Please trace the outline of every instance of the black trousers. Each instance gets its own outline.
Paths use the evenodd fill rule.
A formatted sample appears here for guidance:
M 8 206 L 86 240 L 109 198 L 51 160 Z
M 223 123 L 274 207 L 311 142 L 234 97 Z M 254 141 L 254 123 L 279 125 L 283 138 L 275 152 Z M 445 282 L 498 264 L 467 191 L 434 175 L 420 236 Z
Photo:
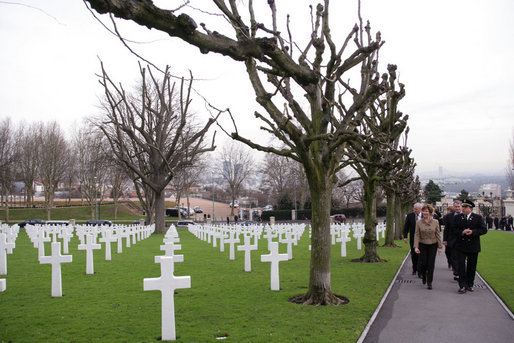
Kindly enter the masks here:
M 415 251 L 415 250 L 411 245 L 411 259 L 412 263 L 413 273 L 419 272 L 418 265 L 419 260 L 418 255 Z
M 431 284 L 433 280 L 433 276 L 435 265 L 435 260 L 437 252 L 438 245 L 437 243 L 431 244 L 427 244 L 419 243 L 419 248 L 420 252 L 419 256 L 420 260 L 421 272 L 422 275 L 426 275 L 426 280 L 428 284 Z
M 458 276 L 458 270 L 457 255 L 456 250 L 455 248 L 448 245 L 446 245 L 445 248 L 445 254 L 447 258 L 448 263 L 451 267 L 453 271 L 454 276 Z
M 459 278 L 459 287 L 472 287 L 474 284 L 476 269 L 478 257 L 478 253 L 466 252 L 457 249 L 457 255 Z

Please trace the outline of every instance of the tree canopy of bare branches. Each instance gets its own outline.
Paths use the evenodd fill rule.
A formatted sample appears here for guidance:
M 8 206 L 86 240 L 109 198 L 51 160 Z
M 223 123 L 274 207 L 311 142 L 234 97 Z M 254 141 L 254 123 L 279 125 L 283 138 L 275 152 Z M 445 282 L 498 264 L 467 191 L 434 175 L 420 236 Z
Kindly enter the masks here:
M 69 161 L 69 150 L 67 142 L 60 127 L 57 122 L 51 122 L 42 125 L 41 131 L 38 136 L 38 176 L 44 188 L 45 204 L 48 221 L 51 219 L 51 210 L 58 185 L 64 179 Z
M 219 171 L 220 175 L 228 186 L 230 196 L 232 204 L 235 204 L 235 200 L 239 198 L 243 185 L 254 172 L 255 170 L 256 164 L 248 150 L 243 146 L 234 142 L 230 142 L 223 146 L 223 147 L 219 154 Z M 231 214 L 233 217 L 235 206 L 231 206 Z
M 147 222 L 153 223 L 155 217 L 156 232 L 164 232 L 164 204 L 165 196 L 164 189 L 175 175 L 176 171 L 192 164 L 197 156 L 214 149 L 214 142 L 208 147 L 204 141 L 205 135 L 215 119 L 210 118 L 200 130 L 191 124 L 192 116 L 189 110 L 192 81 L 188 83 L 184 79 L 176 90 L 176 84 L 172 83 L 168 67 L 161 79 L 157 78 L 150 69 L 140 67 L 141 83 L 137 92 L 131 94 L 111 80 L 102 64 L 102 73 L 100 80 L 105 92 L 105 117 L 96 122 L 97 127 L 104 133 L 115 155 L 123 164 L 132 178 L 141 200 L 143 193 L 146 199 Z
M 184 12 L 187 6 L 177 6 L 177 10 L 167 10 L 157 7 L 149 0 L 132 1 L 110 0 L 86 0 L 98 13 L 110 13 L 117 17 L 133 21 L 148 28 L 155 28 L 199 48 L 202 53 L 214 52 L 245 64 L 248 78 L 255 92 L 257 102 L 266 113 L 255 112 L 255 116 L 263 123 L 261 129 L 275 136 L 285 148 L 279 148 L 269 145 L 262 145 L 240 135 L 235 120 L 232 137 L 256 149 L 288 157 L 300 163 L 304 168 L 310 191 L 313 212 L 309 288 L 306 294 L 293 297 L 291 301 L 309 304 L 340 304 L 344 301 L 332 293 L 331 285 L 330 248 L 330 215 L 331 195 L 336 182 L 336 174 L 345 155 L 348 143 L 358 135 L 355 129 L 371 114 L 366 110 L 382 94 L 388 92 L 390 83 L 381 82 L 378 70 L 378 52 L 383 44 L 380 33 L 373 36 L 369 25 L 364 24 L 359 14 L 358 22 L 340 42 L 336 42 L 331 31 L 329 0 L 317 5 L 311 13 L 311 31 L 305 46 L 300 48 L 293 38 L 294 29 L 289 27 L 289 18 L 281 31 L 275 1 L 268 1 L 268 18 L 257 18 L 253 0 L 246 3 L 233 0 L 214 0 L 210 3 L 229 24 L 232 31 L 226 33 L 222 26 L 213 29 L 204 24 L 198 27 L 194 18 Z M 360 84 L 354 88 L 349 82 L 350 75 L 360 75 Z M 354 70 L 362 64 L 360 72 Z

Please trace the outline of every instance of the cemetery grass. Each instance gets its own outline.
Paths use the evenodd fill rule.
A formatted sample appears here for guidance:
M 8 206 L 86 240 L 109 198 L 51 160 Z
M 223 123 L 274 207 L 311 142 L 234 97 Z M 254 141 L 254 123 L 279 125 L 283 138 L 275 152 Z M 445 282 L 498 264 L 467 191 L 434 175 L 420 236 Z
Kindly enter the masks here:
M 191 289 L 177 289 L 175 296 L 175 309 L 177 342 L 215 342 L 217 337 L 225 337 L 228 342 L 356 342 L 408 251 L 408 245 L 399 241 L 400 248 L 378 248 L 379 255 L 389 262 L 368 264 L 349 262 L 363 254 L 357 250 L 355 240 L 347 244 L 347 257 L 340 258 L 340 244 L 332 246 L 332 288 L 335 293 L 349 298 L 350 302 L 342 306 L 306 306 L 289 303 L 287 298 L 307 291 L 310 258 L 308 231 L 293 249 L 293 260 L 280 263 L 280 291 L 270 291 L 270 263 L 260 263 L 260 255 L 268 253 L 265 239 L 259 241 L 259 251 L 252 251 L 252 272 L 244 272 L 244 252 L 236 251 L 236 260 L 229 261 L 229 246 L 222 252 L 184 230 L 179 231 L 185 262 L 175 264 L 175 276 L 191 276 Z M 154 263 L 154 256 L 163 254 L 159 249 L 164 235 L 157 234 L 126 249 L 125 240 L 122 254 L 116 254 L 116 243 L 112 244 L 112 261 L 105 261 L 105 249 L 94 251 L 94 275 L 85 275 L 85 251 L 77 251 L 78 238 L 74 237 L 70 243 L 70 252 L 74 262 L 62 264 L 63 297 L 51 298 L 51 266 L 38 264 L 37 249 L 33 248 L 25 232 L 21 229 L 13 254 L 8 256 L 7 290 L 0 294 L 0 342 L 156 342 L 161 334 L 161 294 L 157 291 L 143 291 L 143 278 L 160 277 L 160 265 Z M 280 252 L 286 254 L 286 246 L 281 243 Z M 50 244 L 46 243 L 46 255 L 50 250 Z
M 514 311 L 514 256 L 512 253 L 512 248 L 514 245 L 514 234 L 510 234 L 506 232 L 489 230 L 487 234 L 481 237 L 481 251 L 478 258 L 477 270 L 480 274 L 495 291 L 510 309 Z

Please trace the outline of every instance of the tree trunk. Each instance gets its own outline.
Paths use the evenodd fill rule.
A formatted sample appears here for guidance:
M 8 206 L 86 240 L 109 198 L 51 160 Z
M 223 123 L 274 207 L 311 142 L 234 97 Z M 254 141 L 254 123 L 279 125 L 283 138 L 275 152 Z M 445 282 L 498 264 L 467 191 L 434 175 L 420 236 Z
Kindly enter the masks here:
M 95 214 L 95 204 L 91 203 L 90 204 L 90 209 L 91 219 L 96 219 Z
M 344 303 L 341 299 L 333 294 L 331 290 L 331 264 L 330 260 L 331 254 L 330 217 L 332 187 L 329 181 L 329 176 L 317 183 L 314 179 L 309 182 L 312 204 L 312 220 L 311 253 L 309 281 L 309 289 L 306 294 L 291 298 L 290 301 L 302 303 L 308 305 L 338 305 Z
M 165 231 L 165 193 L 166 192 L 163 191 L 159 192 L 155 192 L 155 198 L 154 202 L 155 214 L 154 212 L 155 220 L 155 233 L 164 233 Z
M 5 201 L 5 223 L 9 223 L 9 208 L 8 203 L 9 202 Z
M 51 209 L 53 205 L 53 192 L 47 192 L 45 198 L 45 205 L 47 220 L 51 220 Z
M 394 241 L 395 227 L 395 198 L 396 200 L 395 193 L 391 190 L 386 190 L 387 205 L 386 220 L 386 227 L 385 242 L 384 247 L 397 247 Z
M 364 183 L 364 206 L 365 228 L 365 233 L 363 241 L 365 248 L 364 255 L 359 259 L 363 262 L 384 262 L 378 255 L 377 250 L 378 242 L 376 230 L 376 227 L 378 223 L 376 215 L 376 184 L 374 180 L 369 180 Z
M 400 240 L 401 238 L 403 227 L 404 220 L 403 219 L 403 208 L 400 195 L 396 195 L 395 198 L 395 232 L 394 239 L 396 240 Z
M 114 206 L 114 221 L 118 220 L 117 219 L 118 205 L 118 198 L 114 198 L 113 200 Z

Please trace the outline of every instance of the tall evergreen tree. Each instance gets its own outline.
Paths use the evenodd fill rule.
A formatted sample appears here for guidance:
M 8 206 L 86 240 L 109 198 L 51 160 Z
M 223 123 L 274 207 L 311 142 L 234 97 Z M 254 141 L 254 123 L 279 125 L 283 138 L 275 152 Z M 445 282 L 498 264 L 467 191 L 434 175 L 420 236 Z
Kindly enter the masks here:
M 430 179 L 424 189 L 424 192 L 427 203 L 434 204 L 439 201 L 440 201 L 443 196 L 443 193 L 439 186 L 436 184 L 431 180 Z

